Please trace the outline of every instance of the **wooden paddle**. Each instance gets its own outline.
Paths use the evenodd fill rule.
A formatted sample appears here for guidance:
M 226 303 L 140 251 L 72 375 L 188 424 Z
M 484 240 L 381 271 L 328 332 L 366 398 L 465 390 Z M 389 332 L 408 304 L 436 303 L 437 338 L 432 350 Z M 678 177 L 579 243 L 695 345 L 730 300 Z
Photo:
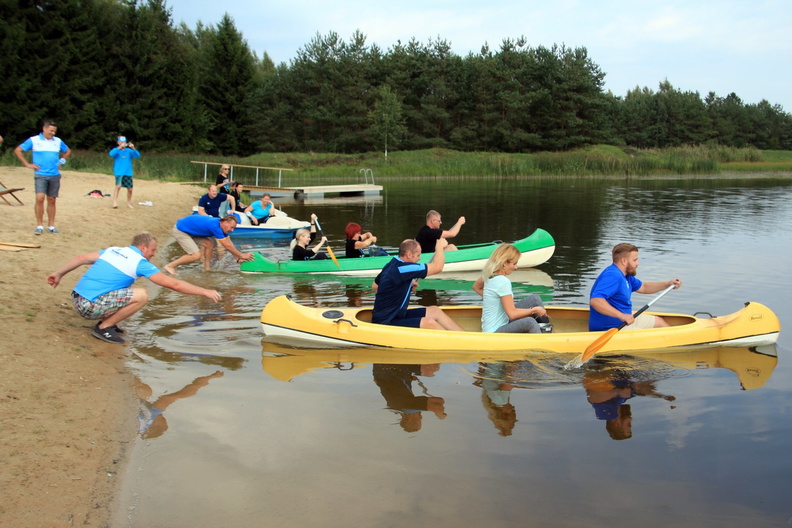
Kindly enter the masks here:
M 620 326 L 610 329 L 597 339 L 593 343 L 587 347 L 582 356 L 581 361 L 585 362 L 589 359 L 606 344 L 607 344 L 616 333 L 627 325 L 625 321 Z M 637 317 L 646 310 L 653 304 L 674 288 L 676 286 L 672 285 L 664 290 L 658 295 L 637 311 L 633 316 Z
M 5 246 L 11 246 L 23 248 L 39 248 L 42 246 L 39 244 L 20 243 L 6 242 L 0 242 L 0 245 Z
M 326 246 L 329 255 L 335 264 L 340 268 L 341 268 L 340 264 L 338 261 L 329 245 L 329 241 Z M 319 231 L 319 232 L 322 237 L 326 237 L 325 236 L 318 220 L 318 218 L 315 218 L 315 222 L 316 226 Z

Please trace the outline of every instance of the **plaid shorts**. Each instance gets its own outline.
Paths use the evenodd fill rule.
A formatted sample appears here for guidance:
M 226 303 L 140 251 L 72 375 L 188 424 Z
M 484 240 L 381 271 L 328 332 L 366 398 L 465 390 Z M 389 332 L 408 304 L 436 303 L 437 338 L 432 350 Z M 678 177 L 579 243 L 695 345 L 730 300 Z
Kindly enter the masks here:
M 133 188 L 133 176 L 115 176 L 115 182 L 116 186 L 118 186 L 129 189 Z
M 134 291 L 130 288 L 122 288 L 99 296 L 95 301 L 90 301 L 72 290 L 72 304 L 76 311 L 83 317 L 89 319 L 103 319 L 113 314 L 121 308 L 131 303 Z

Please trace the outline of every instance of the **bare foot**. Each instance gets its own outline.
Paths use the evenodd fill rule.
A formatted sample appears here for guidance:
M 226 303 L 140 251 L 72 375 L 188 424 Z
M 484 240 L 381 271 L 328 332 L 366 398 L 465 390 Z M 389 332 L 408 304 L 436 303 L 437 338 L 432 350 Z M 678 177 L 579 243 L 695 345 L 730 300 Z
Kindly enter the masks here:
M 118 208 L 117 204 L 113 204 L 112 208 L 116 209 L 117 208 Z
M 133 209 L 134 208 L 132 204 L 130 203 L 129 202 L 127 206 L 129 209 Z
M 170 266 L 170 264 L 163 266 L 163 269 L 168 273 L 174 276 L 178 275 L 177 274 L 176 270 Z

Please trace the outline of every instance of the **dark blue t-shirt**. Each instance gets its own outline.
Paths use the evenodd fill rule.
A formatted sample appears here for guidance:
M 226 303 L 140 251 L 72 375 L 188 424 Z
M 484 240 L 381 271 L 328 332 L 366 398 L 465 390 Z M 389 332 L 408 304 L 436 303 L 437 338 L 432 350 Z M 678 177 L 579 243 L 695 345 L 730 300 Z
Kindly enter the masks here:
M 390 324 L 395 320 L 404 317 L 408 307 L 412 289 L 412 280 L 427 277 L 427 268 L 425 263 L 417 263 L 405 262 L 398 257 L 394 257 L 383 269 L 374 280 L 378 286 L 372 314 L 372 322 L 380 324 Z

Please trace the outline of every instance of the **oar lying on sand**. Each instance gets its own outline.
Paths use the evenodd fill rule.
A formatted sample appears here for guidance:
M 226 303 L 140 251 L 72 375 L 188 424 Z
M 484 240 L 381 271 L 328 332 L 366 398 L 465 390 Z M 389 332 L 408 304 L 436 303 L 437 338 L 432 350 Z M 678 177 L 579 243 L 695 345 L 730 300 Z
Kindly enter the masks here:
M 23 248 L 39 248 L 42 246 L 39 244 L 20 243 L 4 242 L 0 242 L 0 246 L 9 246 Z
M 585 362 L 589 359 L 604 346 L 605 346 L 616 333 L 627 325 L 627 322 L 622 322 L 622 324 L 616 328 L 612 328 L 607 331 L 590 345 L 587 347 L 582 356 L 581 361 Z M 633 317 L 637 317 L 667 293 L 673 289 L 674 289 L 675 285 L 671 285 L 664 290 L 658 295 L 635 313 Z

